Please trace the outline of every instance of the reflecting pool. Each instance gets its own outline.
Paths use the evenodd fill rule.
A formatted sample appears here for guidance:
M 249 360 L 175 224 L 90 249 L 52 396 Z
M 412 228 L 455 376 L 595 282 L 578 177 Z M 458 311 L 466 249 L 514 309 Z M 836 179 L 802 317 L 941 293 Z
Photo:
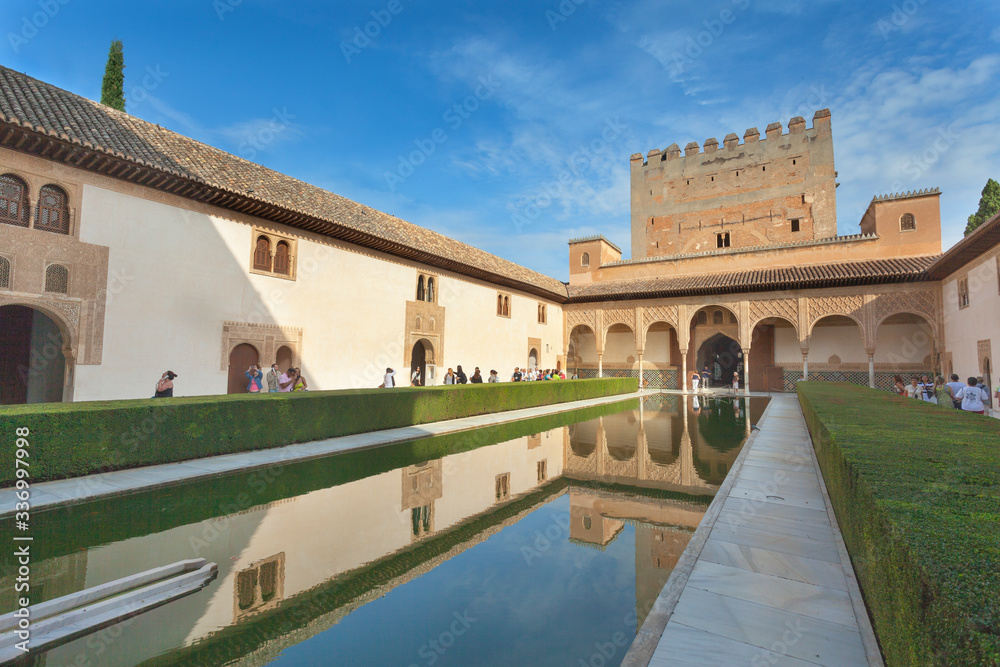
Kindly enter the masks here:
M 144 614 L 29 658 L 23 664 L 52 665 L 543 665 L 618 664 L 738 454 L 751 425 L 758 421 L 768 400 L 724 397 L 693 400 L 675 395 L 658 395 L 493 427 L 268 468 L 36 514 L 32 580 L 33 604 L 178 560 L 203 557 L 218 564 L 220 574 L 207 588 Z M 14 609 L 10 555 L 2 555 L 0 612 Z

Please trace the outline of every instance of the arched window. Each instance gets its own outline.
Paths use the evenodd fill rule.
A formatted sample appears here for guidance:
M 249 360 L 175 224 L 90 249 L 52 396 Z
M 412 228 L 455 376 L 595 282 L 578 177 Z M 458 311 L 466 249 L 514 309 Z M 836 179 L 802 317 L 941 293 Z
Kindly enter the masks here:
M 264 236 L 260 236 L 257 240 L 254 255 L 253 265 L 255 270 L 271 271 L 271 265 L 270 240 Z
M 8 259 L 0 256 L 0 288 L 10 289 L 10 263 Z
M 433 278 L 429 277 L 427 281 L 427 296 L 426 301 L 433 303 L 435 300 L 434 292 L 435 290 L 435 282 Z
M 732 324 L 738 324 L 737 319 L 735 314 L 731 313 L 729 315 L 729 323 Z
M 707 325 L 708 321 L 707 316 L 707 312 L 703 310 L 698 313 L 697 320 L 700 325 Z
M 422 326 L 422 318 L 418 315 L 415 319 L 415 327 L 417 331 L 421 330 Z
M 503 315 L 508 316 L 510 315 L 510 306 L 509 297 L 504 297 L 503 311 Z
M 900 231 L 911 231 L 915 230 L 915 216 L 910 213 L 904 213 L 900 219 Z
M 279 241 L 276 245 L 274 259 L 274 272 L 279 274 L 288 275 L 290 271 L 290 248 L 288 243 L 284 241 Z
M 581 257 L 581 266 L 585 266 L 586 267 L 590 265 L 590 258 L 589 253 L 584 252 Z
M 29 220 L 28 190 L 24 181 L 13 174 L 4 174 L 0 179 L 0 222 L 22 227 L 29 227 Z
M 713 314 L 713 324 L 724 324 L 724 316 L 722 310 L 716 310 Z
M 53 264 L 46 269 L 45 277 L 44 290 L 46 292 L 64 294 L 68 294 L 68 270 L 63 265 Z
M 69 226 L 68 195 L 60 188 L 52 184 L 44 186 L 40 189 L 34 228 L 63 234 L 69 234 Z
M 497 299 L 497 315 L 503 315 L 503 299 L 502 295 L 498 295 Z
M 425 283 L 423 275 L 418 276 L 416 299 L 418 301 L 425 301 Z

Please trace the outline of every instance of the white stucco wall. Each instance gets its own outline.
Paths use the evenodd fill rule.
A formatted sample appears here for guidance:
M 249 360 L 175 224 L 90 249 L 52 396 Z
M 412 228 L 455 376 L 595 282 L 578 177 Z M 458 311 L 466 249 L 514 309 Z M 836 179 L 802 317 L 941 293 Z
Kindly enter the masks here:
M 157 379 L 167 368 L 177 373 L 175 396 L 226 393 L 228 372 L 220 369 L 224 321 L 276 324 L 303 328 L 302 370 L 313 390 L 377 386 L 387 364 L 400 371 L 399 380 L 405 381 L 410 371 L 403 367 L 406 301 L 414 299 L 418 265 L 368 251 L 356 252 L 349 246 L 333 246 L 298 237 L 296 281 L 249 273 L 253 227 L 219 216 L 207 215 L 86 185 L 80 212 L 81 241 L 110 247 L 109 285 L 102 364 L 77 367 L 74 401 L 151 396 Z M 562 313 L 557 303 L 547 303 L 547 324 L 537 323 L 537 298 L 514 292 L 510 318 L 496 316 L 496 286 L 434 270 L 440 279 L 438 303 L 446 308 L 444 355 L 437 355 L 437 367 L 461 364 L 470 372 L 478 364 L 486 375 L 492 366 L 507 380 L 513 367 L 526 365 L 529 337 L 541 338 L 540 366 L 554 368 L 562 343 Z M 293 235 L 289 228 L 278 232 Z
M 989 341 L 990 357 L 993 367 L 992 385 L 997 386 L 997 373 L 995 368 L 1000 347 L 1000 269 L 1000 247 L 993 250 L 960 269 L 942 281 L 945 336 L 945 348 L 952 356 L 953 369 L 963 381 L 969 376 L 982 375 L 978 350 L 978 341 Z M 969 293 L 969 305 L 965 308 L 958 308 L 958 282 L 964 277 L 968 277 Z

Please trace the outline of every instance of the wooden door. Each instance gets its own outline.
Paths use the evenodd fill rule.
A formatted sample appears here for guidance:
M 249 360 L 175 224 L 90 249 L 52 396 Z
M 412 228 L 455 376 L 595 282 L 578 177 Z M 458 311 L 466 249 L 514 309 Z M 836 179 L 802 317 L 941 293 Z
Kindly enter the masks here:
M 227 394 L 247 393 L 247 388 L 249 381 L 245 374 L 251 364 L 259 364 L 259 353 L 251 344 L 244 343 L 236 346 L 230 354 L 228 389 Z
M 23 404 L 27 402 L 28 378 L 30 364 L 31 336 L 34 311 L 30 308 L 22 306 L 5 306 L 0 309 L 0 404 Z

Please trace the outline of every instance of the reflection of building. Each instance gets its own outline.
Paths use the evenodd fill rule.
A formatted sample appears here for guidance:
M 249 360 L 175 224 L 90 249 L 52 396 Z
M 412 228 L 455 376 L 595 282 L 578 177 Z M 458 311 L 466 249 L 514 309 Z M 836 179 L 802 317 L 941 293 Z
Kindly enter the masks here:
M 751 417 L 759 420 L 759 416 L 739 407 L 744 404 L 740 399 L 720 397 L 698 399 L 673 396 L 645 402 L 646 409 L 607 416 L 566 427 L 569 445 L 566 449 L 565 475 L 580 479 L 600 479 L 636 485 L 671 489 L 694 494 L 714 494 L 737 456 L 740 445 L 749 429 Z M 681 400 L 686 402 L 686 409 L 680 410 Z M 753 403 L 755 412 L 763 409 Z

